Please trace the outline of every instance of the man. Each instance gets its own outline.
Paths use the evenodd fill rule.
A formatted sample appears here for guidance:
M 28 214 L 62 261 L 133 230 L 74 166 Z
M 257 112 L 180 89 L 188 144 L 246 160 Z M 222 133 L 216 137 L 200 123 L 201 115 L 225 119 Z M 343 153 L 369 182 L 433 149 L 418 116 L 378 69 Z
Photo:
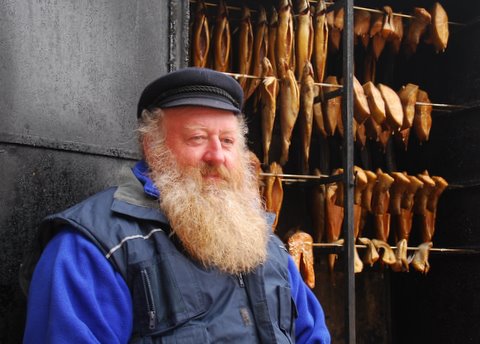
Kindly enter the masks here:
M 322 308 L 313 294 L 305 285 L 280 240 L 270 232 L 267 215 L 262 209 L 255 176 L 251 169 L 245 141 L 246 127 L 241 111 L 243 99 L 241 87 L 233 78 L 208 69 L 186 68 L 161 77 L 147 86 L 140 97 L 138 108 L 140 144 L 145 158 L 128 171 L 122 184 L 93 196 L 77 205 L 44 220 L 40 229 L 39 247 L 42 254 L 26 263 L 22 268 L 28 284 L 29 273 L 36 264 L 29 288 L 27 321 L 24 340 L 28 343 L 268 343 L 330 343 Z

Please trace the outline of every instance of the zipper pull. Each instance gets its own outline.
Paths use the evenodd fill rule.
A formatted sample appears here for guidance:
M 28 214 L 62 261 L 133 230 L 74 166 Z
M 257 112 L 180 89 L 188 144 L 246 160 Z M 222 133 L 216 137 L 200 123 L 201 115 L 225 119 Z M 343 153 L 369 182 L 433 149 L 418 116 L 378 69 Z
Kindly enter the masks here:
M 243 288 L 245 287 L 243 276 L 242 274 L 239 274 L 238 277 L 240 287 Z
M 151 330 L 155 328 L 156 319 L 155 315 L 155 311 L 150 311 L 148 312 L 149 320 L 149 329 L 151 329 Z

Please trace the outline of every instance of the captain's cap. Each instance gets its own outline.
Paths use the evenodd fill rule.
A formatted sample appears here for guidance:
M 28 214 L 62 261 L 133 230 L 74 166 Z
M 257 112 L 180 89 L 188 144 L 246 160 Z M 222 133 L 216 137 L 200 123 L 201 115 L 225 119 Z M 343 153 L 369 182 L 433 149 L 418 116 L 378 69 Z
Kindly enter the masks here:
M 236 114 L 242 112 L 243 100 L 243 90 L 237 81 L 232 77 L 217 71 L 205 68 L 191 67 L 187 67 L 164 75 L 150 83 L 143 91 L 138 102 L 137 117 L 140 117 L 144 109 L 151 110 L 155 108 L 169 108 L 181 106 L 200 106 L 232 111 Z

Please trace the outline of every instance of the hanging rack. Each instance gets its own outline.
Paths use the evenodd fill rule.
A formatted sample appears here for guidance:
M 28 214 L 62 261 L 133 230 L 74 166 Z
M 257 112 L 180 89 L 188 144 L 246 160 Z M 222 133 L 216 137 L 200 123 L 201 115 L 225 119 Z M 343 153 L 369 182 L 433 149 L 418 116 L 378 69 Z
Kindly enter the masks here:
M 285 174 L 261 172 L 259 175 L 262 177 L 277 177 L 281 178 L 281 181 L 290 183 L 291 182 L 316 182 L 319 184 L 328 184 L 337 182 L 342 180 L 344 174 L 340 173 L 335 175 L 307 175 Z
M 240 7 L 232 6 L 228 6 L 228 5 L 226 6 L 227 10 L 232 10 L 241 11 L 241 9 Z M 204 2 L 206 6 L 214 7 L 219 6 L 217 5 L 219 4 L 215 3 Z M 189 0 L 190 3 L 197 3 L 197 0 Z M 251 12 L 255 12 L 255 10 L 251 9 Z
M 354 9 L 357 10 L 362 10 L 370 12 L 377 13 L 385 14 L 385 12 L 381 10 L 363 7 L 358 6 L 354 6 Z M 393 16 L 397 16 L 410 19 L 416 18 L 414 16 L 406 14 L 400 13 L 394 13 L 396 12 L 392 13 Z M 451 25 L 461 26 L 465 26 L 467 24 L 455 22 L 450 22 L 449 20 L 448 24 Z
M 480 248 L 439 248 L 433 247 L 428 249 L 429 252 L 441 253 L 450 254 L 480 254 Z M 321 249 L 325 248 L 340 249 L 344 247 L 344 244 L 330 243 L 313 243 L 310 245 L 314 248 L 318 248 Z M 359 244 L 355 244 L 355 248 L 365 249 L 369 247 L 367 245 Z M 407 251 L 417 251 L 420 249 L 417 247 L 407 247 Z M 394 250 L 398 247 L 394 246 L 389 247 Z
M 334 175 L 327 175 L 323 174 L 317 175 L 291 174 L 260 172 L 259 176 L 263 178 L 274 177 L 280 177 L 282 182 L 293 183 L 303 183 L 316 182 L 320 184 L 329 184 L 338 182 L 342 179 L 343 173 L 341 173 Z M 460 184 L 456 183 L 447 185 L 446 190 L 454 190 L 480 186 L 480 182 L 478 181 L 471 182 Z
M 384 14 L 385 12 L 381 10 L 370 8 L 359 6 L 353 6 L 354 10 L 362 10 L 374 13 L 377 13 Z M 392 15 L 410 19 L 416 18 L 414 16 L 406 14 L 393 12 Z M 228 10 L 241 11 L 241 7 L 231 6 L 226 6 Z M 449 25 L 458 26 L 465 26 L 467 25 L 463 23 L 453 22 L 448 22 Z M 218 6 L 216 5 L 218 4 L 214 3 L 205 2 L 206 7 L 207 6 L 214 7 Z M 334 4 L 334 2 L 329 1 L 325 1 L 326 5 L 330 6 Z M 195 3 L 198 1 L 196 0 L 190 0 L 190 3 Z M 319 1 L 311 1 L 311 0 L 308 2 L 312 3 L 316 3 Z M 252 9 L 251 10 L 252 12 L 256 12 L 256 10 Z M 295 13 L 294 16 L 296 15 Z
M 435 111 L 448 111 L 465 110 L 469 108 L 469 106 L 438 103 L 415 102 L 416 105 L 425 106 L 432 106 Z M 242 78 L 259 79 L 263 79 L 263 77 L 256 76 L 252 75 L 244 74 L 229 72 L 221 72 L 227 75 L 234 77 L 235 79 Z M 325 87 L 335 87 L 339 90 L 332 92 L 336 92 L 331 96 L 333 97 L 342 95 L 336 91 L 343 89 L 343 85 L 325 83 L 321 83 L 315 82 L 314 85 Z

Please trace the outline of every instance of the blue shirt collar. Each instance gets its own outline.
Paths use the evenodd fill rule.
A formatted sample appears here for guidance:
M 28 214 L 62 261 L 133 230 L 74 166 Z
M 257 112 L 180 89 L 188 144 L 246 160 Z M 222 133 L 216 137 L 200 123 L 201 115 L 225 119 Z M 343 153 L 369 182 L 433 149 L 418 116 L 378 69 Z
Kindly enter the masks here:
M 154 184 L 148 175 L 149 175 L 149 168 L 147 164 L 144 160 L 139 160 L 132 169 L 132 171 L 137 178 L 142 184 L 144 187 L 144 192 L 149 196 L 158 199 L 160 195 L 158 188 Z

